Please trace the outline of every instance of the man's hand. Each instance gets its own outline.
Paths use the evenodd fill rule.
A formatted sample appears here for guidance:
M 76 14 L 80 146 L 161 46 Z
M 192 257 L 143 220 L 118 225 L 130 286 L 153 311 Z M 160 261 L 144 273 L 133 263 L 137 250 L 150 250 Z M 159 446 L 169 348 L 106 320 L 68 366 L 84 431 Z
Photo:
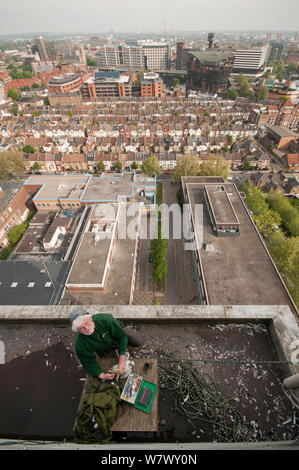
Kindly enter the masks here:
M 126 355 L 120 355 L 119 357 L 118 368 L 117 372 L 120 377 L 125 371 L 126 363 Z
M 107 373 L 102 373 L 99 375 L 99 379 L 106 381 L 110 381 L 114 379 L 116 375 L 112 370 L 108 370 Z

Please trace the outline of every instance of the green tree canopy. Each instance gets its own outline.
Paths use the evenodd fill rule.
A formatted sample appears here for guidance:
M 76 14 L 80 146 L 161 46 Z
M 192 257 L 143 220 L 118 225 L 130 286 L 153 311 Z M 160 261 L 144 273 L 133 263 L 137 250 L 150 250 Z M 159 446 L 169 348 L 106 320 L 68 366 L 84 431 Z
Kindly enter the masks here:
M 132 166 L 131 164 L 131 168 L 134 170 L 137 170 L 138 169 L 138 165 L 136 161 L 133 161 Z
M 11 107 L 10 108 L 11 113 L 15 115 L 15 117 L 18 113 L 19 109 L 19 107 L 17 103 L 13 103 Z
M 41 169 L 41 165 L 37 162 L 34 162 L 34 164 L 32 166 L 33 169 L 37 171 Z
M 249 96 L 250 84 L 247 78 L 244 74 L 240 73 L 239 74 L 236 80 L 240 87 L 240 91 L 243 96 Z
M 183 176 L 196 176 L 199 174 L 200 168 L 200 164 L 199 160 L 196 156 L 191 154 L 192 155 L 187 155 L 182 157 L 178 160 L 177 165 L 173 173 L 172 178 L 173 180 L 178 181 Z
M 114 167 L 115 169 L 120 171 L 122 168 L 122 163 L 120 161 L 116 161 L 114 164 Z
M 153 176 L 161 174 L 161 170 L 158 158 L 156 157 L 158 156 L 154 156 L 147 158 L 142 161 L 141 169 L 144 174 L 151 176 Z
M 299 236 L 299 214 L 296 208 L 291 203 L 287 197 L 277 191 L 272 191 L 267 194 L 266 200 L 269 205 L 274 211 L 278 212 L 281 218 L 284 228 L 288 231 L 289 235 L 295 237 Z
M 15 226 L 10 229 L 8 233 L 8 237 L 11 243 L 13 244 L 17 243 L 20 238 L 26 230 L 28 225 L 29 224 L 24 223 Z
M 97 65 L 96 60 L 95 60 L 89 56 L 87 56 L 86 59 L 87 65 L 90 66 L 95 66 Z
M 262 235 L 264 237 L 270 237 L 273 233 L 279 227 L 281 223 L 281 219 L 278 213 L 270 209 L 268 209 L 263 212 L 257 215 L 254 215 L 253 218 L 255 224 Z
M 228 98 L 232 100 L 235 100 L 238 96 L 238 92 L 235 90 L 229 90 L 228 94 Z
M 287 70 L 288 74 L 289 74 L 296 71 L 297 69 L 297 63 L 295 62 L 290 62 L 287 67 Z
M 105 165 L 103 161 L 101 160 L 100 160 L 97 165 L 97 168 L 101 171 L 105 171 Z
M 34 147 L 30 145 L 27 145 L 23 147 L 23 152 L 26 153 L 35 153 L 35 151 Z
M 260 85 L 262 86 L 257 87 L 255 91 L 255 96 L 260 100 L 267 100 L 269 93 L 268 88 L 264 85 Z
M 204 161 L 200 166 L 200 168 L 199 175 L 204 176 L 221 176 L 226 180 L 228 179 L 229 175 L 229 165 L 226 159 L 223 157 L 216 155 L 210 155 L 207 160 Z
M 19 100 L 19 95 L 16 90 L 15 90 L 11 88 L 8 91 L 8 97 L 12 98 L 15 101 Z

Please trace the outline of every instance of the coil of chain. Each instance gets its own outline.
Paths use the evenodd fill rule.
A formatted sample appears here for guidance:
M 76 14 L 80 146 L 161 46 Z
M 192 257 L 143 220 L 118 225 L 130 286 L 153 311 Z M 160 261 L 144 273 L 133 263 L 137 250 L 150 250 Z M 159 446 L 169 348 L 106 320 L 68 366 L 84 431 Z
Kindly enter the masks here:
M 164 352 L 161 357 L 159 368 L 159 373 L 163 384 L 175 397 L 175 411 L 192 421 L 196 420 L 208 422 L 212 425 L 214 439 L 220 442 L 245 442 L 247 433 L 244 419 L 237 409 L 234 399 L 228 398 L 224 398 L 221 390 L 218 384 L 206 373 L 199 373 L 194 367 L 192 361 L 186 359 L 181 361 Z

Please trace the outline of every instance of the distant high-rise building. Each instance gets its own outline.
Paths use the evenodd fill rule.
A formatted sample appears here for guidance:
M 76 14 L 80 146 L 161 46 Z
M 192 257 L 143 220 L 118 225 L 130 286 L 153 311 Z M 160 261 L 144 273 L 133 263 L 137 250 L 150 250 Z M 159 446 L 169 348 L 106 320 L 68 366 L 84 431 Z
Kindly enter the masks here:
M 105 45 L 107 46 L 102 46 L 98 48 L 98 50 L 95 55 L 96 62 L 99 67 L 111 67 L 118 68 L 120 65 L 120 57 L 119 50 L 117 46 L 111 46 Z
M 277 39 L 276 37 L 277 42 L 281 41 L 282 39 L 282 33 L 280 32 L 277 33 Z
M 190 59 L 188 65 L 187 90 L 201 90 L 213 93 L 224 92 L 228 87 L 230 74 L 232 70 L 233 56 L 232 51 L 209 49 L 205 51 L 201 51 L 189 50 Z
M 36 46 L 37 44 L 38 51 L 41 61 L 47 61 L 49 60 L 45 44 L 44 40 L 42 37 L 38 37 L 37 39 L 36 37 Z
M 57 54 L 56 51 L 54 43 L 49 41 L 44 41 L 43 37 L 37 37 L 36 40 L 36 44 L 41 61 L 45 61 L 53 60 L 55 59 Z
M 261 73 L 263 70 L 265 62 L 267 58 L 268 49 L 268 45 L 257 48 L 247 49 L 239 49 L 234 52 L 234 56 L 233 73 L 242 73 L 246 75 L 255 75 Z
M 299 41 L 299 33 L 298 31 L 295 35 L 295 40 L 296 42 Z
M 170 60 L 170 49 L 168 43 L 144 43 L 143 46 L 144 66 L 149 70 L 161 70 L 169 68 Z
M 272 41 L 270 42 L 269 53 L 267 59 L 267 64 L 276 63 L 277 63 L 281 60 L 283 52 L 283 43 L 281 42 Z
M 102 47 L 106 45 L 110 45 L 112 44 L 112 40 L 111 36 L 107 37 L 104 37 L 92 36 L 89 41 L 91 49 L 92 48 L 97 48 Z
M 141 69 L 146 68 L 150 70 L 154 70 L 169 69 L 169 59 L 170 55 L 169 50 L 169 45 L 162 43 L 146 43 L 146 44 L 134 46 L 122 45 L 117 46 L 115 45 L 99 47 L 95 55 L 98 67 L 115 68 L 119 68 L 123 67 L 128 68 Z
M 120 61 L 124 66 L 137 69 L 142 69 L 144 65 L 143 60 L 143 51 L 141 46 L 130 46 L 126 45 L 128 46 L 121 46 L 120 52 L 121 56 L 120 57 Z
M 178 44 L 177 42 L 176 59 L 176 69 L 178 70 L 182 70 L 187 68 L 188 62 L 190 58 L 189 52 L 191 49 L 185 47 L 185 43 L 181 42 L 179 42 Z
M 272 37 L 272 33 L 270 32 L 268 32 L 266 36 L 266 42 L 270 42 Z

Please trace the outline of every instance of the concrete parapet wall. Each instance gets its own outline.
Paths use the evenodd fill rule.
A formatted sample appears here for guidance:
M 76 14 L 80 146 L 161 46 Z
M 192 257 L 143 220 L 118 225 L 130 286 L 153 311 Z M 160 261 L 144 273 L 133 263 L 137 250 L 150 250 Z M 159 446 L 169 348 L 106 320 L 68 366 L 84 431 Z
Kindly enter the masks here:
M 229 305 L 224 306 L 218 305 L 159 306 L 109 305 L 85 305 L 80 307 L 93 314 L 101 312 L 110 313 L 119 320 L 126 320 L 167 322 L 172 321 L 185 323 L 198 321 L 213 322 L 224 322 L 247 323 L 254 322 L 270 324 L 269 330 L 280 360 L 295 363 L 299 363 L 299 326 L 297 320 L 289 307 L 277 305 L 270 306 L 258 305 L 235 306 Z M 68 323 L 69 315 L 76 306 L 65 306 L 61 305 L 51 306 L 9 306 L 1 305 L 0 310 L 0 321 L 26 322 L 45 321 Z M 299 373 L 299 364 L 292 364 L 288 365 L 289 374 Z

